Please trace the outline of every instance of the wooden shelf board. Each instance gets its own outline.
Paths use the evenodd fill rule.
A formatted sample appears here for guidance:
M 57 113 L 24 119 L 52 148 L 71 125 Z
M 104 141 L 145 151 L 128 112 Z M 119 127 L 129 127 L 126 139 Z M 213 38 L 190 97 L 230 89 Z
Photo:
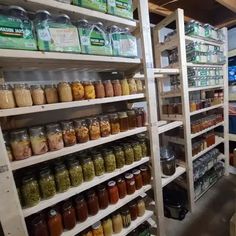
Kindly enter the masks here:
M 190 116 L 191 116 L 205 112 L 218 108 L 222 107 L 223 106 L 225 105 L 222 103 L 223 104 L 219 104 L 215 105 L 202 109 L 192 112 L 190 112 Z
M 162 126 L 158 127 L 158 130 L 159 134 L 163 133 L 178 127 L 183 125 L 183 122 L 181 121 L 174 121 L 169 123 L 168 123 Z
M 178 39 L 176 34 L 175 36 L 174 36 L 168 41 L 162 43 L 158 43 L 157 45 L 154 46 L 161 52 L 162 52 L 166 50 L 171 50 L 177 47 L 178 45 Z
M 162 114 L 161 117 L 162 120 L 173 121 L 182 121 L 183 120 L 183 116 L 181 115 L 168 115 Z
M 197 42 L 210 44 L 216 46 L 222 46 L 224 42 L 220 41 L 218 41 L 211 39 L 201 37 L 195 36 L 193 36 L 185 35 L 185 38 L 187 42 L 193 42 L 191 41 Z
M 189 91 L 189 92 L 196 91 L 204 90 L 219 89 L 224 87 L 224 85 L 215 85 L 213 86 L 209 86 L 199 87 L 195 87 L 191 88 L 190 86 Z
M 153 71 L 154 69 L 154 74 L 161 74 L 172 75 L 176 75 L 180 73 L 180 70 L 177 68 L 154 68 Z
M 236 142 L 236 134 L 229 133 L 229 141 L 233 141 Z
M 233 50 L 228 51 L 228 57 L 232 57 L 236 56 L 236 49 L 231 49 Z
M 42 112 L 55 110 L 72 108 L 79 107 L 95 105 L 109 103 L 125 101 L 129 100 L 145 98 L 145 96 L 142 92 L 142 94 L 138 94 L 122 96 L 112 97 L 103 98 L 87 100 L 69 102 L 57 103 L 53 104 L 37 105 L 38 106 L 25 107 L 9 109 L 0 109 L 0 117 L 14 116 L 18 115 L 34 113 L 38 112 Z
M 232 173 L 230 174 L 236 175 L 236 167 L 230 165 L 229 168 L 229 173 Z
M 182 96 L 181 92 L 173 92 L 175 93 L 168 92 L 164 92 L 160 95 L 162 99 L 163 98 L 168 98 L 177 97 L 181 97 Z
M 167 136 L 166 134 L 167 141 L 170 142 L 181 145 L 185 145 L 185 140 L 183 138 L 177 137 Z
M 220 68 L 224 66 L 225 65 L 219 64 L 207 64 L 201 63 L 203 64 L 197 63 L 187 62 L 187 66 L 190 67 L 220 67 Z
M 52 160 L 56 158 L 87 149 L 104 144 L 124 138 L 137 134 L 147 131 L 147 127 L 142 127 L 124 132 L 121 132 L 115 135 L 111 135 L 107 137 L 101 138 L 97 140 L 87 141 L 89 142 L 74 145 L 74 146 L 62 148 L 61 150 L 56 151 L 48 152 L 44 154 L 30 157 L 29 158 L 24 160 L 16 161 L 11 162 L 11 169 L 14 170 L 20 169 L 29 166 L 37 164 L 46 161 Z

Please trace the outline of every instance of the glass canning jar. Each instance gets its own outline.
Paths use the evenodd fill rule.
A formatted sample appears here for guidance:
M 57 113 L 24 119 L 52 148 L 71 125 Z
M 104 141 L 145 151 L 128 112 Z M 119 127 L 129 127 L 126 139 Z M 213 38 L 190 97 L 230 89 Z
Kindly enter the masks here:
M 87 193 L 87 201 L 88 211 L 89 215 L 93 216 L 97 214 L 99 210 L 99 205 L 98 198 L 95 192 L 96 191 L 90 190 Z
M 116 204 L 118 202 L 119 198 L 119 193 L 118 188 L 115 181 L 109 181 L 108 184 L 108 189 L 110 204 Z
M 38 127 L 33 127 L 29 128 L 30 139 L 32 150 L 34 154 L 34 155 L 38 155 L 43 154 L 47 152 L 48 152 L 48 147 L 47 140 L 44 128 L 43 126 L 36 126 Z
M 116 168 L 122 168 L 125 164 L 125 155 L 123 150 L 121 146 L 114 146 L 113 148 L 116 160 Z
M 46 103 L 46 100 L 44 91 L 42 87 L 40 86 L 42 85 L 32 85 L 31 88 L 31 94 L 34 106 L 35 105 L 42 105 Z
M 138 109 L 135 110 L 136 116 L 136 126 L 138 127 L 142 127 L 143 125 L 143 114 L 142 110 L 138 108 Z
M 114 93 L 114 96 L 122 96 L 122 88 L 119 80 L 112 80 L 113 89 Z
M 133 140 L 132 145 L 131 143 L 134 153 L 134 161 L 139 161 L 141 160 L 143 155 L 142 154 L 142 148 L 140 144 L 138 143 L 140 142 L 134 141 Z
M 44 87 L 45 92 L 46 100 L 48 104 L 57 103 L 59 102 L 58 94 L 56 86 L 53 84 L 48 84 L 50 85 L 45 85 L 45 89 Z
M 132 172 L 134 176 L 136 189 L 137 190 L 141 189 L 143 186 L 142 178 L 141 171 L 137 169 L 134 169 Z
M 128 119 L 129 129 L 133 129 L 136 128 L 136 115 L 135 110 L 129 110 L 127 111 Z
M 29 86 L 26 84 L 14 84 L 14 95 L 16 103 L 18 107 L 23 107 L 32 106 L 33 104 L 33 103 Z
M 145 138 L 140 137 L 139 139 L 138 137 L 138 140 L 142 149 L 142 156 L 145 157 L 148 155 L 148 150 L 147 143 Z
M 86 221 L 86 220 L 88 217 L 88 211 L 87 204 L 83 196 L 82 195 L 78 195 L 75 199 L 75 205 L 77 216 L 77 218 L 78 222 L 82 222 Z
M 141 79 L 136 79 L 135 82 L 136 80 L 137 90 L 138 93 L 143 93 L 144 87 L 143 89 L 143 84 Z
M 119 197 L 120 199 L 124 198 L 127 194 L 126 183 L 124 179 L 125 178 L 119 177 L 117 180 L 117 185 L 119 193 Z
M 72 90 L 70 84 L 67 82 L 60 82 L 57 87 L 58 92 L 59 96 L 60 102 L 69 102 L 73 101 Z
M 20 130 L 12 131 L 10 134 L 10 142 L 12 151 L 14 158 L 14 160 L 22 160 L 32 156 L 32 151 L 31 149 L 29 136 L 26 129 L 22 129 Z
M 16 106 L 14 97 L 13 93 L 12 88 L 10 85 L 6 84 L 0 84 L 0 109 L 4 109 L 15 108 Z
M 135 80 L 136 79 L 131 78 L 133 79 L 129 79 L 128 81 L 130 94 L 136 94 L 137 92 L 137 86 Z
M 92 230 L 93 236 L 104 236 L 103 231 L 103 229 L 100 221 L 96 222 L 95 224 L 93 224 L 91 228 L 92 228 Z
M 96 176 L 100 176 L 104 174 L 105 172 L 104 160 L 101 153 L 97 152 L 96 152 L 94 153 L 93 154 L 93 160 L 95 171 Z
M 113 97 L 114 95 L 113 87 L 111 81 L 112 80 L 106 80 L 102 83 L 104 84 L 105 92 L 106 97 Z
M 48 222 L 48 226 L 50 234 L 50 236 L 57 236 L 61 235 L 63 231 L 63 227 L 61 214 L 54 209 L 51 209 L 49 212 Z
M 95 88 L 92 82 L 91 81 L 87 81 L 83 83 L 85 92 L 85 99 L 95 99 L 96 97 Z
M 132 164 L 134 161 L 134 151 L 131 145 L 127 143 L 125 143 L 123 144 L 123 148 L 125 155 L 125 164 L 128 165 Z
M 137 219 L 138 215 L 138 207 L 136 202 L 134 201 L 135 202 L 131 202 L 129 205 L 129 209 L 131 217 L 132 222 L 133 221 Z
M 79 81 L 75 81 L 73 82 L 72 82 L 71 86 L 73 97 L 73 99 L 74 101 L 83 100 L 84 98 L 85 93 L 83 84 Z
M 101 137 L 106 137 L 110 135 L 111 133 L 111 127 L 108 115 L 102 115 L 97 119 L 99 119 L 100 127 Z
M 91 158 L 89 157 L 87 157 L 82 160 L 82 164 L 84 179 L 86 181 L 91 181 L 95 176 L 95 171 L 93 162 Z
M 122 79 L 121 81 L 122 95 L 130 95 L 130 91 L 129 86 L 127 79 Z
M 114 171 L 115 171 L 116 167 L 116 159 L 114 154 L 112 150 L 106 149 L 103 150 L 103 155 L 104 159 L 106 172 L 110 173 Z
M 114 114 L 109 114 L 110 123 L 111 127 L 111 134 L 118 134 L 120 131 L 120 127 L 119 118 L 117 113 L 112 113 Z
M 131 217 L 130 213 L 128 209 L 124 209 L 121 213 L 123 225 L 124 229 L 125 228 L 129 227 L 131 223 Z
M 62 121 L 61 123 L 63 138 L 65 146 L 72 146 L 76 144 L 77 143 L 76 140 L 76 136 L 74 128 L 73 123 L 72 121 Z
M 60 125 L 56 123 L 54 123 L 46 125 L 46 130 L 48 142 L 50 151 L 53 151 L 62 149 L 64 146 L 62 131 Z
M 109 197 L 108 192 L 105 186 L 106 185 L 99 185 L 97 189 L 98 196 L 99 206 L 100 209 L 104 209 L 108 207 L 109 203 Z
M 77 119 L 79 120 L 74 120 L 74 125 L 77 139 L 78 143 L 84 143 L 88 141 L 89 141 L 89 129 L 87 123 L 85 119 Z
M 104 98 L 105 96 L 105 89 L 103 84 L 101 80 L 97 80 L 99 81 L 95 81 L 94 84 L 95 88 L 96 98 Z
M 74 159 L 73 159 L 68 162 L 68 169 L 70 177 L 71 184 L 73 187 L 80 186 L 78 185 L 82 184 L 83 180 L 83 173 L 82 166 L 80 165 L 78 160 Z
M 143 199 L 139 199 L 141 200 L 138 200 L 137 204 L 138 208 L 138 216 L 141 217 L 145 214 L 146 206 L 145 208 L 145 203 Z
M 42 216 L 38 216 L 34 217 L 31 223 L 32 228 L 31 229 L 31 234 L 34 236 L 49 236 L 49 234 L 46 222 L 45 221 Z
M 136 189 L 135 186 L 135 180 L 133 174 L 129 173 L 127 173 L 125 174 L 126 186 L 127 190 L 127 194 L 130 195 L 134 193 Z
M 69 230 L 73 229 L 75 227 L 76 223 L 76 216 L 74 207 L 73 207 L 71 202 L 69 201 L 67 201 L 63 203 L 62 208 L 62 217 L 63 221 L 64 229 Z
M 87 121 L 89 129 L 90 137 L 91 140 L 95 140 L 100 138 L 101 136 L 100 129 L 100 125 L 98 119 L 95 117 L 91 117 L 93 118 L 88 118 Z
M 9 133 L 7 132 L 3 132 L 3 137 L 5 144 L 8 156 L 9 161 L 13 161 L 14 157 L 13 159 L 12 151 L 10 145 Z
M 129 127 L 129 125 L 128 116 L 126 112 L 118 112 L 119 119 L 120 125 L 120 130 L 121 132 L 128 131 Z
M 65 165 L 61 163 L 55 166 L 55 178 L 57 186 L 58 193 L 59 192 L 61 193 L 67 191 L 70 187 L 71 184 L 70 181 L 68 170 L 67 170 Z
M 145 165 L 142 165 L 140 168 L 140 170 L 141 172 L 143 185 L 147 185 L 151 183 L 151 172 L 149 168 Z
M 102 223 L 104 234 L 104 236 L 111 236 L 113 235 L 112 220 L 109 218 L 105 218 L 107 219 L 104 219 Z
M 114 213 L 112 217 L 113 230 L 114 234 L 120 233 L 122 231 L 123 227 L 122 217 L 121 217 L 120 213 Z

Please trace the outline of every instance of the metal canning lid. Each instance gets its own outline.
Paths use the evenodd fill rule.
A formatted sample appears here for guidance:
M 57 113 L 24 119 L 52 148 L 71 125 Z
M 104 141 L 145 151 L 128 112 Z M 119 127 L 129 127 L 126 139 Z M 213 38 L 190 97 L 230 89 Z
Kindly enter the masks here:
M 40 171 L 39 173 L 40 177 L 45 177 L 50 175 L 51 174 L 51 170 L 49 168 L 46 168 L 41 170 Z
M 117 179 L 117 183 L 121 183 L 125 181 L 124 178 L 120 177 Z
M 119 119 L 120 118 L 126 118 L 127 117 L 127 113 L 125 112 L 118 112 Z
M 74 159 L 72 159 L 68 161 L 68 166 L 70 167 L 79 166 L 80 165 L 78 160 Z
M 66 169 L 66 168 L 65 164 L 61 163 L 56 165 L 55 164 L 55 168 L 54 166 L 56 172 Z
M 111 113 L 110 115 L 109 113 L 109 118 L 112 119 L 118 118 L 118 114 L 116 113 Z
M 48 88 L 56 88 L 56 85 L 54 84 L 47 84 L 46 86 L 45 84 L 45 89 Z
M 57 215 L 57 214 L 56 210 L 52 209 L 51 209 L 49 213 L 49 216 L 52 217 Z
M 147 171 L 148 169 L 148 167 L 144 165 L 143 164 L 140 168 L 141 171 Z
M 96 223 L 92 225 L 92 229 L 98 229 L 101 225 L 101 221 L 100 221 L 96 222 Z
M 102 184 L 98 186 L 97 189 L 98 191 L 102 191 L 106 190 L 106 186 Z
M 31 85 L 30 87 L 32 90 L 37 89 L 42 89 L 42 86 L 40 85 Z
M 39 133 L 40 132 L 44 132 L 44 127 L 42 126 L 37 126 L 29 128 L 29 131 L 30 135 L 34 135 Z
M 73 124 L 73 122 L 71 121 L 61 121 L 60 123 L 63 129 L 74 129 Z
M 100 80 L 96 80 L 98 81 L 94 81 L 94 84 L 102 84 L 102 81 Z
M 116 182 L 114 181 L 109 181 L 108 184 L 109 187 L 112 187 L 116 185 Z
M 95 24 L 102 27 L 103 25 L 103 23 L 102 22 L 98 22 Z
M 21 130 L 16 130 L 11 132 L 10 135 L 27 135 L 28 136 L 27 130 L 25 129 L 19 129 Z
M 142 172 L 140 170 L 136 169 L 135 169 L 131 172 L 135 175 L 138 175 Z
M 117 80 L 112 80 L 112 83 L 119 83 L 120 85 L 120 80 L 116 79 Z
M 46 127 L 47 130 L 54 128 L 55 129 L 60 129 L 61 131 L 61 128 L 59 124 L 57 123 L 49 123 L 51 124 L 47 124 Z
M 125 176 L 126 179 L 132 179 L 133 178 L 133 174 L 129 173 L 126 173 Z
M 25 13 L 26 13 L 26 10 L 23 8 L 19 6 L 11 5 L 13 6 L 9 6 L 8 9 L 9 10 L 19 10 Z
M 11 90 L 12 88 L 10 84 L 3 83 L 5 84 L 0 84 L 0 90 Z
M 135 115 L 135 110 L 127 110 L 127 114 L 128 116 L 131 115 Z
M 111 80 L 105 80 L 102 82 L 106 84 L 107 83 L 111 83 Z
M 23 83 L 18 83 L 20 84 L 14 84 L 14 89 L 29 89 L 29 86 L 27 84 Z
M 68 21 L 70 21 L 70 17 L 69 16 L 65 14 L 62 14 L 58 16 L 57 19 L 62 19 Z
M 92 162 L 92 159 L 89 157 L 85 157 L 87 158 L 83 158 L 82 163 L 84 164 L 88 162 Z
M 31 175 L 27 175 L 23 177 L 22 182 L 23 184 L 31 181 L 35 180 L 34 176 L 30 174 Z
M 77 22 L 79 23 L 84 23 L 88 24 L 88 21 L 86 19 L 82 19 Z
M 72 203 L 70 201 L 66 201 L 62 206 L 62 207 L 64 211 L 69 209 L 72 208 Z
M 52 15 L 46 10 L 39 10 L 35 12 L 37 13 L 35 14 L 39 14 L 43 13 L 48 15 Z
M 130 214 L 129 209 L 123 209 L 121 212 L 122 215 L 129 215 Z

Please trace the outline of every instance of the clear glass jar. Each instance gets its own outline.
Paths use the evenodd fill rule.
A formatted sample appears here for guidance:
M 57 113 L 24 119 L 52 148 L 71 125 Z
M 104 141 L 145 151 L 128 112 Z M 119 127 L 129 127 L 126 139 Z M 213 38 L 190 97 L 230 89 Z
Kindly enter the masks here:
M 44 87 L 47 102 L 48 104 L 57 103 L 59 102 L 58 94 L 57 89 L 55 85 L 51 84 L 52 85 L 45 85 L 45 89 Z
M 130 144 L 126 143 L 127 144 L 123 144 L 123 147 L 125 155 L 125 164 L 128 165 L 132 164 L 134 161 L 134 152 L 132 146 Z
M 146 206 L 145 208 L 145 203 L 143 199 L 140 199 L 137 204 L 138 208 L 138 216 L 141 217 L 145 214 Z
M 136 79 L 131 78 L 133 79 L 129 79 L 128 81 L 130 94 L 136 94 L 137 92 L 137 86 L 135 80 Z
M 69 83 L 67 82 L 60 82 L 57 87 L 58 92 L 59 96 L 60 102 L 69 102 L 73 101 L 72 90 Z
M 133 194 L 136 190 L 135 184 L 135 180 L 133 174 L 129 173 L 126 173 L 125 176 L 126 183 L 127 193 L 129 195 Z
M 112 150 L 106 149 L 103 150 L 103 155 L 104 159 L 106 172 L 110 173 L 111 172 L 115 171 L 116 167 L 116 159 L 114 154 Z
M 117 185 L 115 181 L 109 181 L 107 185 L 108 185 L 108 189 L 110 204 L 116 204 L 119 200 L 119 191 Z
M 34 155 L 38 155 L 43 154 L 47 152 L 48 152 L 48 147 L 47 140 L 45 132 L 44 127 L 40 126 L 35 127 L 29 128 L 30 139 L 32 150 L 34 154 Z
M 112 82 L 114 94 L 114 96 L 122 96 L 122 88 L 119 80 L 113 80 Z
M 114 114 L 110 114 L 109 116 L 111 128 L 111 134 L 118 134 L 120 131 L 120 127 L 119 118 L 117 113 L 112 113 Z
M 88 211 L 87 204 L 83 196 L 81 195 L 77 195 L 77 197 L 75 199 L 75 206 L 77 214 L 77 218 L 78 222 L 82 222 L 86 221 L 86 220 L 88 217 Z
M 97 152 L 96 152 L 94 153 L 93 154 L 93 160 L 95 171 L 96 176 L 100 176 L 104 174 L 105 172 L 104 160 L 101 153 Z
M 111 128 L 108 115 L 101 115 L 103 116 L 99 116 L 100 127 L 101 137 L 106 137 L 110 135 L 111 133 Z
M 113 214 L 112 218 L 113 230 L 114 234 L 120 233 L 121 232 L 123 228 L 123 224 L 121 215 L 118 213 L 114 213 L 116 214 Z
M 129 227 L 131 223 L 131 217 L 130 213 L 128 209 L 126 209 L 121 212 L 121 213 L 123 225 L 124 229 L 125 228 Z
M 76 101 L 83 100 L 85 95 L 85 92 L 84 87 L 82 83 L 78 81 L 74 81 L 73 83 L 72 81 L 71 87 L 73 96 L 73 100 Z
M 50 151 L 53 151 L 62 149 L 64 146 L 62 131 L 59 124 L 55 123 L 50 124 L 46 125 L 46 129 L 48 142 Z
M 3 132 L 3 137 L 5 144 L 8 156 L 9 161 L 13 161 L 14 158 L 13 157 L 10 145 L 9 133 L 7 132 Z
M 102 224 L 104 233 L 104 236 L 112 236 L 113 232 L 112 224 L 112 220 L 110 218 L 106 218 L 108 219 L 103 220 Z
M 113 148 L 116 160 L 116 168 L 122 168 L 125 164 L 125 155 L 123 150 L 121 146 L 114 146 Z
M 70 230 L 74 228 L 76 224 L 76 217 L 75 210 L 71 202 L 69 201 L 67 201 L 63 203 L 62 207 L 62 211 L 63 225 L 65 230 Z
M 54 177 L 51 172 L 50 169 L 47 168 L 40 171 L 39 176 L 39 182 L 40 188 L 42 195 L 43 198 L 46 199 L 53 197 L 56 193 L 56 186 Z
M 135 82 L 136 80 L 137 90 L 138 93 L 143 93 L 144 87 L 143 89 L 143 84 L 141 79 L 136 79 Z
M 138 140 L 141 146 L 142 150 L 142 156 L 145 157 L 148 155 L 148 150 L 146 140 L 145 138 L 139 138 Z
M 76 140 L 76 134 L 74 129 L 73 122 L 71 121 L 62 121 L 61 123 L 63 138 L 65 146 L 72 146 L 76 144 L 77 143 Z
M 105 96 L 105 89 L 103 84 L 101 80 L 96 81 L 94 82 L 96 95 L 96 98 L 104 98 Z
M 129 86 L 127 79 L 122 79 L 124 80 L 121 80 L 122 94 L 123 95 L 130 95 L 130 91 Z
M 103 229 L 100 221 L 98 222 L 97 222 L 91 226 L 93 227 L 92 228 L 93 236 L 104 236 L 103 231 Z
M 89 190 L 87 193 L 87 203 L 89 215 L 93 216 L 97 214 L 99 210 L 99 205 L 98 198 L 94 190 Z
M 128 117 L 129 129 L 133 129 L 136 128 L 136 115 L 135 110 L 128 110 L 127 113 Z
M 129 125 L 128 116 L 126 112 L 118 112 L 120 126 L 120 130 L 121 132 L 128 131 L 129 127 Z
M 99 204 L 99 208 L 102 209 L 106 209 L 108 207 L 109 203 L 109 197 L 107 189 L 105 185 L 99 185 L 97 189 L 98 198 Z
M 111 81 L 110 80 L 106 80 L 102 83 L 104 84 L 105 92 L 106 97 L 113 97 L 114 95 L 113 87 Z
M 84 158 L 82 161 L 82 165 L 84 178 L 85 181 L 91 181 L 95 176 L 95 171 L 93 162 L 91 158 L 87 157 L 88 158 Z
M 71 184 L 70 182 L 69 173 L 64 164 L 61 163 L 55 166 L 55 178 L 57 186 L 57 191 L 61 193 L 66 191 L 70 188 Z
M 0 109 L 4 109 L 15 108 L 16 106 L 14 97 L 13 93 L 12 88 L 10 85 L 6 84 L 0 84 Z
M 22 185 L 21 190 L 24 202 L 26 207 L 31 207 L 37 205 L 40 201 L 40 195 L 38 183 L 35 178 L 31 175 L 27 175 L 29 176 L 25 176 L 22 181 Z
M 142 148 L 140 144 L 139 143 L 139 142 L 134 141 L 133 143 L 132 141 L 132 146 L 134 153 L 134 161 L 139 161 L 141 160 L 143 155 L 142 154 Z
M 31 88 L 31 94 L 34 106 L 35 105 L 42 105 L 46 103 L 45 93 L 44 92 L 43 88 L 39 85 L 32 85 Z
M 95 88 L 92 82 L 88 81 L 87 81 L 83 83 L 85 92 L 85 99 L 95 99 L 96 97 Z
M 14 87 L 14 95 L 16 103 L 18 107 L 23 107 L 32 106 L 33 104 L 33 103 L 29 86 L 26 84 L 15 84 Z
M 142 188 L 143 186 L 141 171 L 137 169 L 134 169 L 132 172 L 133 176 L 134 174 L 135 184 L 136 190 L 138 190 Z
M 12 150 L 13 156 L 14 156 L 14 160 L 22 160 L 30 157 L 31 155 L 32 157 L 32 151 L 31 149 L 29 136 L 26 129 L 24 129 L 20 130 L 12 131 L 10 134 L 10 142 Z
M 90 137 L 91 140 L 95 140 L 100 138 L 101 136 L 100 129 L 100 125 L 98 119 L 95 117 L 91 118 L 88 118 L 87 121 L 89 129 Z
M 57 236 L 61 235 L 63 231 L 63 227 L 61 214 L 54 209 L 52 209 L 49 211 L 48 222 L 48 227 L 50 234 L 50 236 Z
M 68 163 L 68 170 L 69 172 L 71 185 L 74 187 L 76 187 L 82 184 L 83 180 L 83 172 L 82 167 L 79 163 L 79 161 L 78 161 L 74 159 L 75 160 L 70 160 Z
M 84 143 L 88 141 L 89 141 L 89 129 L 87 123 L 85 119 L 77 119 L 79 120 L 75 120 L 74 123 L 75 130 L 78 143 Z

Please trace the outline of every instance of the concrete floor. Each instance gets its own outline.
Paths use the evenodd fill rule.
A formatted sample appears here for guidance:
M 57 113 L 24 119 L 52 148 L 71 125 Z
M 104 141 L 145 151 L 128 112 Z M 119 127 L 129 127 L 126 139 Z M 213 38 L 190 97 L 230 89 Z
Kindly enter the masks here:
M 215 184 L 210 190 L 197 201 L 196 208 L 195 212 L 192 214 L 188 214 L 183 221 L 178 221 L 170 219 L 166 219 L 167 236 L 229 236 L 229 221 L 233 214 L 236 210 L 236 175 L 229 175 L 228 177 L 224 177 Z

